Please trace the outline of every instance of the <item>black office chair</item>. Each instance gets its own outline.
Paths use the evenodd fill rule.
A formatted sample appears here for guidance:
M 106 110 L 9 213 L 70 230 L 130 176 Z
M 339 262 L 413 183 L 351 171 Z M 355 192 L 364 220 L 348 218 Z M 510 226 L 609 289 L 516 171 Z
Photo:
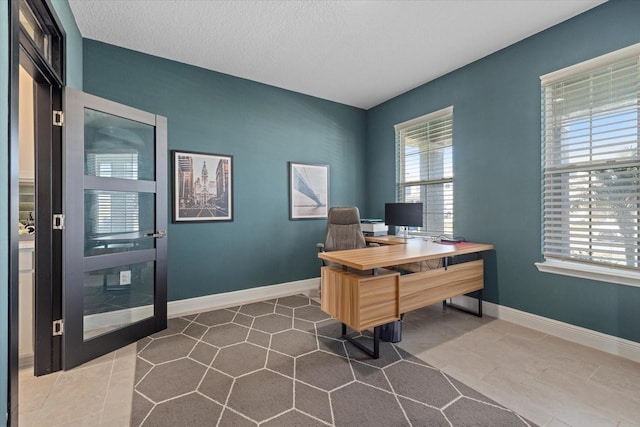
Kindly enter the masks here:
M 359 211 L 357 207 L 331 207 L 328 214 L 327 231 L 324 243 L 316 243 L 320 252 L 363 248 L 367 246 L 361 228 Z M 322 266 L 328 265 L 322 259 Z

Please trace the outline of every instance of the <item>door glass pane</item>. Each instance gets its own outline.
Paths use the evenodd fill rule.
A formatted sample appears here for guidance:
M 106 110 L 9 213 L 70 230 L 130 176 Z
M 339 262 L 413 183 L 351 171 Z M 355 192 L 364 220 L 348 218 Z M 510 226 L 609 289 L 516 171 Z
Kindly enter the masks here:
M 92 256 L 146 249 L 151 249 L 155 247 L 155 239 L 145 235 L 154 233 L 155 227 L 155 193 L 91 190 L 85 190 L 84 204 L 85 236 L 85 256 Z
M 85 175 L 138 180 L 155 180 L 155 175 L 155 134 L 153 126 L 101 112 L 85 108 L 84 112 L 85 152 Z
M 155 262 L 150 262 L 119 266 L 112 268 L 88 272 L 84 273 L 84 320 L 83 324 L 84 340 L 89 339 L 153 316 L 153 302 L 155 274 Z

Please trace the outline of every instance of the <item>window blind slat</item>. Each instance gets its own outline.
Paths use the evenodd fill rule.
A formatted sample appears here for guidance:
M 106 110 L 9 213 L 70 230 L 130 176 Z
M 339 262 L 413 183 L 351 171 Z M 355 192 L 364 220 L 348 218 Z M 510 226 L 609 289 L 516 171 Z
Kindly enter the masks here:
M 93 234 L 107 234 L 139 231 L 139 202 L 137 193 L 113 192 L 99 192 L 89 191 L 88 196 L 94 195 L 95 204 L 93 213 L 92 230 Z M 102 177 L 114 177 L 128 179 L 138 179 L 138 152 L 92 153 L 86 153 L 85 174 Z
M 615 62 L 593 69 L 582 63 L 579 68 L 590 70 L 573 75 L 563 70 L 557 73 L 562 79 L 542 85 L 543 215 L 543 251 L 545 258 L 566 259 L 640 270 L 640 144 L 640 58 L 636 49 L 626 58 L 616 57 Z
M 418 233 L 453 234 L 453 168 L 452 155 L 453 109 L 451 107 L 424 117 L 424 120 L 415 119 L 410 121 L 405 125 L 396 125 L 396 145 L 398 202 L 422 202 L 424 206 L 424 227 L 417 230 Z

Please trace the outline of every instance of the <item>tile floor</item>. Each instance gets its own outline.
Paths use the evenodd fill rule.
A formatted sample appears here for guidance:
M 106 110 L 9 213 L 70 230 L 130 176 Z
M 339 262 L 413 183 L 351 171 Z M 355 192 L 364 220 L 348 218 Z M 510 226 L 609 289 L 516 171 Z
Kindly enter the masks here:
M 55 373 L 34 378 L 32 368 L 22 368 L 19 373 L 19 427 L 45 426 L 86 427 L 107 426 L 111 427 L 128 426 L 131 412 L 132 394 L 135 371 L 136 343 L 123 348 L 68 371 Z
M 168 320 L 168 329 L 139 342 L 132 416 L 132 426 L 164 427 L 208 425 L 231 426 L 406 426 L 460 426 L 483 425 L 517 427 L 532 426 L 519 416 L 390 343 L 380 342 L 380 358 L 373 359 L 340 338 L 340 323 L 321 311 L 317 302 L 301 294 Z M 360 343 L 371 347 L 371 338 L 357 338 Z
M 640 364 L 504 321 L 489 317 L 479 318 L 442 307 L 438 304 L 406 314 L 403 324 L 403 339 L 399 346 L 539 425 L 548 427 L 587 426 L 640 427 Z M 20 426 L 128 426 L 135 367 L 135 345 L 131 345 L 72 370 L 34 378 L 27 369 L 20 372 Z
M 553 427 L 565 426 L 584 427 L 589 426 L 640 427 L 640 364 L 629 360 L 577 344 L 505 321 L 486 316 L 481 318 L 450 310 L 443 310 L 439 304 L 406 314 L 403 324 L 403 340 L 398 346 L 539 425 Z

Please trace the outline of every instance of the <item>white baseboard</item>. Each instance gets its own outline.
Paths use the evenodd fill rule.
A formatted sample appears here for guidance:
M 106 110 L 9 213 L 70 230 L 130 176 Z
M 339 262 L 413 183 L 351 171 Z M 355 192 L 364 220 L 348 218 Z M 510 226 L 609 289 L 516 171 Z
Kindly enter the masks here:
M 301 293 L 308 294 L 312 291 L 319 289 L 320 281 L 319 277 L 304 280 L 260 287 L 187 299 L 168 302 L 167 307 L 167 317 L 171 318 L 245 304 Z M 153 305 L 139 307 L 89 315 L 84 317 L 86 331 L 102 331 L 128 324 L 144 319 L 153 315 Z
M 319 289 L 320 283 L 320 278 L 313 278 L 304 280 L 274 285 L 264 286 L 219 294 L 216 294 L 193 298 L 169 302 L 167 309 L 169 318 L 240 305 L 301 293 L 307 293 Z
M 613 336 L 563 322 L 551 319 L 515 309 L 484 301 L 483 306 L 483 312 L 487 315 L 561 338 L 592 348 L 626 358 L 640 363 L 640 343 Z M 454 299 L 455 303 L 473 310 L 477 310 L 477 300 L 471 297 L 461 296 Z
M 483 306 L 484 313 L 488 315 L 599 350 L 623 357 L 640 363 L 640 343 L 613 336 L 515 309 L 484 301 Z M 169 302 L 167 309 L 169 318 L 192 314 L 256 302 L 300 293 L 308 294 L 319 289 L 320 283 L 319 277 L 298 281 L 260 287 Z M 98 325 L 117 325 L 130 322 L 140 317 L 140 313 L 127 311 L 88 316 Z M 463 296 L 453 298 L 453 303 L 477 311 L 477 299 Z

